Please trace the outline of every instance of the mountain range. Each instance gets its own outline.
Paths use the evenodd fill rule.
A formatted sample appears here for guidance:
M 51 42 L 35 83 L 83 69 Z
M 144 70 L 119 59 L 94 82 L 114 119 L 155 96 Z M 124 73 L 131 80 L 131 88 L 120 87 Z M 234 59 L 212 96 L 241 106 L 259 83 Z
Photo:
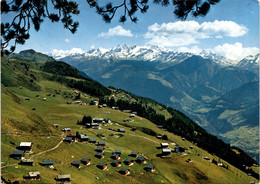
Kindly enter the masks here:
M 161 103 L 179 110 L 183 112 L 197 123 L 203 127 L 208 131 L 223 139 L 227 142 L 244 149 L 253 157 L 258 160 L 259 126 L 259 88 L 258 75 L 259 54 L 255 56 L 249 56 L 240 61 L 235 61 L 229 60 L 224 57 L 204 52 L 198 55 L 187 53 L 181 53 L 154 46 L 130 46 L 125 45 L 107 49 L 94 49 L 81 54 L 74 54 L 66 56 L 56 55 L 54 58 L 67 63 L 86 73 L 90 77 L 98 81 L 107 86 L 113 86 L 136 94 L 154 99 Z

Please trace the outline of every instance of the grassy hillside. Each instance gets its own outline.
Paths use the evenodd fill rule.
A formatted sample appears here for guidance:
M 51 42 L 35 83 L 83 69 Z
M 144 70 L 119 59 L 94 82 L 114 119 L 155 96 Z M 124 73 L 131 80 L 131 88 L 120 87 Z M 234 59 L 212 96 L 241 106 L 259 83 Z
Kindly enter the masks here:
M 133 121 L 127 122 L 122 121 L 128 118 L 131 114 L 109 108 L 99 108 L 94 105 L 89 105 L 90 101 L 99 100 L 99 96 L 90 94 L 75 88 L 71 88 L 68 84 L 61 81 L 49 80 L 52 74 L 39 70 L 40 64 L 31 63 L 27 61 L 17 60 L 9 60 L 2 59 L 2 92 L 1 96 L 2 116 L 1 143 L 2 179 L 13 181 L 18 180 L 25 183 L 57 183 L 54 179 L 58 174 L 71 174 L 71 183 L 188 183 L 246 183 L 257 180 L 219 158 L 198 147 L 188 140 L 182 140 L 182 137 L 158 128 L 156 124 L 140 116 L 132 117 Z M 106 141 L 105 152 L 105 158 L 101 160 L 94 156 L 97 145 L 86 142 L 76 142 L 69 144 L 61 142 L 65 135 L 60 129 L 67 127 L 71 128 L 73 132 L 77 131 L 81 134 L 85 133 L 91 138 L 95 138 L 99 141 L 103 140 Z M 137 151 L 148 160 L 146 164 L 139 164 L 135 162 L 133 166 L 129 167 L 122 163 L 122 167 L 114 168 L 109 164 L 113 161 L 110 157 L 112 152 L 117 149 L 122 150 L 121 163 L 127 158 L 132 158 L 128 155 L 133 151 Z M 21 142 L 33 142 L 33 152 L 24 154 L 26 158 L 30 158 L 34 160 L 34 166 L 29 166 L 19 165 L 18 161 L 9 157 L 13 150 L 16 150 L 17 145 Z M 76 123 L 82 120 L 84 115 L 87 116 L 103 118 L 109 118 L 113 123 L 102 126 L 100 130 L 88 129 Z M 176 153 L 172 153 L 167 157 L 160 157 L 161 149 L 158 148 L 162 142 L 173 143 L 168 146 L 172 149 L 179 145 L 187 149 L 184 154 Z M 167 119 L 171 119 L 171 113 L 159 104 L 148 101 L 147 106 L 153 107 L 158 113 Z M 91 159 L 91 164 L 87 166 L 83 165 L 79 169 L 71 165 L 71 161 L 78 160 L 84 157 Z M 40 171 L 41 175 L 41 181 L 33 181 L 23 178 L 31 171 Z M 120 91 L 115 98 L 133 101 L 146 101 L 140 99 L 130 98 L 127 93 Z M 54 169 L 43 167 L 40 163 L 45 159 L 50 159 L 54 160 Z M 202 158 L 207 157 L 223 163 L 228 168 L 220 167 Z M 154 132 L 158 135 L 166 135 L 169 140 L 163 140 L 147 134 L 147 130 Z M 131 173 L 127 177 L 117 172 L 123 167 L 130 168 Z M 148 164 L 154 164 L 157 170 L 153 173 L 145 171 L 144 168 Z M 108 163 L 108 169 L 103 171 L 97 168 L 96 165 L 101 162 Z M 116 129 L 125 127 L 126 133 L 121 133 L 109 129 Z M 68 80 L 80 81 L 84 79 L 64 77 Z M 88 105 L 75 104 L 76 100 L 80 100 Z M 138 131 L 131 131 L 132 126 L 138 127 Z M 20 63 L 26 63 L 28 67 L 20 67 Z M 109 94 L 109 99 L 115 94 L 115 90 L 111 89 L 113 94 Z M 54 128 L 51 124 L 59 124 L 59 128 Z M 34 75 L 36 79 L 31 81 L 30 74 Z M 21 80 L 18 76 L 24 76 L 25 81 Z M 8 76 L 14 68 L 15 69 L 11 76 Z M 187 163 L 188 158 L 193 162 Z M 73 104 L 66 104 L 69 100 Z

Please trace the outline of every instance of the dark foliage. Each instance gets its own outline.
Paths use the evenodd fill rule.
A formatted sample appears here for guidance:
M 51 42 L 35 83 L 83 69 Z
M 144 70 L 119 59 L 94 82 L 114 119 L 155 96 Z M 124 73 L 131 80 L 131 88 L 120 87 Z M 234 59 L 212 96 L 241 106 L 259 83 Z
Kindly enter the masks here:
M 83 117 L 81 123 L 82 125 L 86 125 L 88 123 L 92 123 L 92 119 L 91 116 L 86 116 L 88 117 L 84 116 Z
M 99 83 L 95 81 L 88 79 L 83 80 L 79 80 L 69 79 L 63 76 L 57 75 L 53 75 L 48 79 L 50 80 L 62 83 L 66 85 L 71 88 L 75 88 L 80 90 L 84 92 L 85 93 L 92 95 L 92 96 L 101 97 L 112 94 L 111 93 L 111 91 Z
M 80 72 L 76 69 L 68 64 L 60 61 L 55 61 L 53 62 L 47 62 L 43 65 L 42 70 L 46 72 L 51 73 L 56 75 L 67 76 L 73 77 L 81 79 L 86 79 L 86 78 L 82 76 Z

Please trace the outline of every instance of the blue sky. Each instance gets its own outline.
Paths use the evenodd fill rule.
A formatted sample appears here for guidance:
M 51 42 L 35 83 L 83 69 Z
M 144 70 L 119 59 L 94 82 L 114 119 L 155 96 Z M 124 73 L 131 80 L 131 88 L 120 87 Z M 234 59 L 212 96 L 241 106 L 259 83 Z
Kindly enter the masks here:
M 86 51 L 90 49 L 102 47 L 109 48 L 124 44 L 133 45 L 156 45 L 178 51 L 198 53 L 204 50 L 228 57 L 229 59 L 238 60 L 250 54 L 255 54 L 259 52 L 259 2 L 256 0 L 222 0 L 216 5 L 211 7 L 210 11 L 206 17 L 189 17 L 184 21 L 177 19 L 173 13 L 173 6 L 163 7 L 151 3 L 147 13 L 143 14 L 137 13 L 139 21 L 137 23 L 133 23 L 129 20 L 123 24 L 118 21 L 120 13 L 108 24 L 103 21 L 101 16 L 96 13 L 94 9 L 90 8 L 84 0 L 79 0 L 80 14 L 74 18 L 80 22 L 78 30 L 75 34 L 71 34 L 69 31 L 64 29 L 62 23 L 52 23 L 46 19 L 42 24 L 39 32 L 31 30 L 31 38 L 23 45 L 18 46 L 16 52 L 27 49 L 32 49 L 46 53 L 62 53 L 66 54 Z M 7 15 L 2 15 L 2 21 L 8 20 Z

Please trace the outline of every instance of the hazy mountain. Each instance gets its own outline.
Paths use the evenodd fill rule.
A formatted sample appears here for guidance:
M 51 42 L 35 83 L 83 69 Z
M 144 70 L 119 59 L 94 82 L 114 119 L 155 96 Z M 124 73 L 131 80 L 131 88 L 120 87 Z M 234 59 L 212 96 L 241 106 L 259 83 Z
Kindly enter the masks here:
M 28 49 L 30 50 L 25 50 L 18 53 L 19 54 L 15 53 L 14 53 L 8 56 L 7 58 L 14 58 L 18 57 L 19 58 L 33 61 L 38 62 L 47 62 L 54 61 L 56 60 L 52 57 L 48 56 L 45 54 L 43 54 L 39 52 L 34 51 L 33 49 Z
M 190 53 L 179 53 L 153 46 L 128 46 L 124 45 L 109 49 L 95 49 L 82 54 L 76 54 L 64 57 L 59 59 L 85 72 L 91 77 L 105 85 L 124 89 L 133 93 L 154 99 L 166 105 L 180 110 L 196 121 L 199 124 L 215 135 L 220 135 L 230 142 L 234 143 L 238 146 L 242 146 L 242 142 L 246 140 L 246 136 L 238 136 L 238 138 L 230 135 L 233 131 L 237 131 L 246 126 L 251 127 L 258 125 L 258 117 L 258 104 L 252 105 L 252 101 L 258 102 L 259 98 L 255 86 L 258 86 L 258 76 L 256 73 L 259 60 L 259 55 L 254 57 L 250 56 L 240 61 L 232 61 L 220 56 L 204 52 L 199 55 L 195 55 Z M 251 150 L 256 153 L 256 149 L 252 148 L 252 144 L 246 144 L 246 149 Z M 237 106 L 238 101 L 244 105 Z M 259 132 L 254 131 L 255 138 Z M 246 99 L 241 97 L 247 96 Z M 241 92 L 239 95 L 236 93 Z M 236 126 L 233 125 L 237 122 Z
M 251 56 L 251 55 L 245 58 L 240 61 L 239 62 L 236 66 L 243 69 L 252 71 L 256 73 L 257 74 L 259 74 L 259 54 L 258 54 L 254 56 Z

